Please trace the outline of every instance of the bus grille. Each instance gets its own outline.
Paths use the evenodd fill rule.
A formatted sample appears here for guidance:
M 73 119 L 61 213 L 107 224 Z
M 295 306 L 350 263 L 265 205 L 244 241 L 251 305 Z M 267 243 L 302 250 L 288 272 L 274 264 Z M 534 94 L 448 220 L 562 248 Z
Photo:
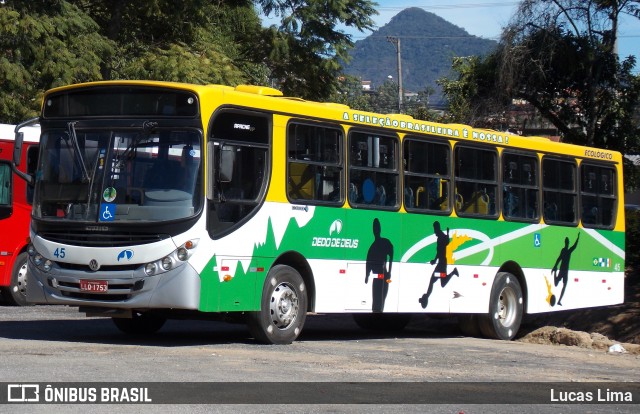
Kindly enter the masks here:
M 159 234 L 155 233 L 151 234 L 131 233 L 126 232 L 118 233 L 108 233 L 104 234 L 98 233 L 79 233 L 71 231 L 59 231 L 55 232 L 43 232 L 38 234 L 43 238 L 56 243 L 71 245 L 90 247 L 120 247 L 134 245 L 148 244 L 160 241 L 171 237 L 167 234 Z
M 101 272 L 109 272 L 113 271 L 117 272 L 121 272 L 125 271 L 132 272 L 138 268 L 143 265 L 139 263 L 138 264 L 124 265 L 102 265 L 99 270 Z M 95 273 L 95 271 L 91 270 L 88 264 L 81 264 L 60 262 L 56 262 L 59 267 L 63 269 L 77 271 L 81 271 L 89 273 Z
M 57 281 L 57 288 L 61 295 L 70 298 L 86 300 L 109 301 L 116 302 L 128 300 L 137 292 L 143 289 L 145 282 L 143 279 L 134 281 L 110 284 L 108 289 L 108 293 L 101 293 L 81 292 L 79 283 L 73 282 Z M 49 280 L 49 286 L 53 287 L 53 282 Z

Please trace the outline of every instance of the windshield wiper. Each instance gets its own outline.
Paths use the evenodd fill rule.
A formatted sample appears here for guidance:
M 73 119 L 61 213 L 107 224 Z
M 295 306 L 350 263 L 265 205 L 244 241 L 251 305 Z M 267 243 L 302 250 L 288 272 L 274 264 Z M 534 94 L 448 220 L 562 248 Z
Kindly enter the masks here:
M 157 122 L 149 121 L 144 121 L 142 126 L 143 132 L 138 134 L 132 139 L 130 143 L 127 147 L 121 154 L 117 155 L 117 159 L 115 163 L 116 168 L 124 168 L 124 163 L 133 158 L 137 147 L 142 140 L 149 137 L 155 130 L 157 126 Z
M 77 157 L 76 157 L 82 170 L 82 180 L 86 182 L 90 180 L 90 179 L 84 158 L 79 147 L 79 145 L 75 129 L 75 125 L 78 121 L 68 122 L 68 127 L 69 135 L 72 140 Z

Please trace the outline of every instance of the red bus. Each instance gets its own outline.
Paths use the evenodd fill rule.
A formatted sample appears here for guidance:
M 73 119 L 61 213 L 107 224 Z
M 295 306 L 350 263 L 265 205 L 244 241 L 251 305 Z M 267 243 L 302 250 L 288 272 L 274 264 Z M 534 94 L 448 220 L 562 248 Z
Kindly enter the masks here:
M 14 146 L 14 133 L 15 125 L 0 124 L 0 289 L 6 303 L 17 305 L 26 305 L 26 284 L 27 252 L 33 187 L 27 184 L 25 180 L 14 179 L 11 163 Z M 37 166 L 38 146 L 40 131 L 39 127 L 23 128 L 25 142 L 22 147 L 20 170 L 24 173 L 30 174 L 34 172 Z

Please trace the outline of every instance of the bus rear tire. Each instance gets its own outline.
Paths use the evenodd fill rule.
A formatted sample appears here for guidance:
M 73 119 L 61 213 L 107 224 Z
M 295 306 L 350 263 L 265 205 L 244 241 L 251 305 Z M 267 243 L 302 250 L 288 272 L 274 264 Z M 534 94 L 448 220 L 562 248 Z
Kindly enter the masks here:
M 486 337 L 495 339 L 510 340 L 514 338 L 518 331 L 522 320 L 523 312 L 523 299 L 522 290 L 519 282 L 515 276 L 506 272 L 502 272 L 497 274 L 492 287 L 489 306 L 489 313 L 484 315 L 479 315 L 479 326 L 481 331 Z
M 299 336 L 305 323 L 307 307 L 307 293 L 305 284 L 301 276 L 294 268 L 284 265 L 277 265 L 270 270 L 265 281 L 261 301 L 261 310 L 249 313 L 247 325 L 254 338 L 259 342 L 267 344 L 290 344 Z
M 27 279 L 26 281 L 27 273 L 28 254 L 25 252 L 19 254 L 14 264 L 11 275 L 10 286 L 9 286 L 3 290 L 3 296 L 7 303 L 16 306 L 23 306 L 27 305 L 26 293 Z
M 134 311 L 132 317 L 133 318 L 112 318 L 113 322 L 118 329 L 124 333 L 131 335 L 150 335 L 160 330 L 167 320 L 156 315 Z
M 352 315 L 356 324 L 362 329 L 383 332 L 398 332 L 403 330 L 412 319 L 412 314 L 396 313 L 355 313 Z

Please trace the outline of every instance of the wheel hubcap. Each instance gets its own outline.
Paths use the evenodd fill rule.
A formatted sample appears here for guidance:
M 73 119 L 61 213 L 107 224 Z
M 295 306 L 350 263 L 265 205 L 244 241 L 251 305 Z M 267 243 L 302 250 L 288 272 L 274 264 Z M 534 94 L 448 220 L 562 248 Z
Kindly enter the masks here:
M 270 311 L 273 324 L 280 329 L 286 329 L 294 322 L 298 314 L 299 306 L 299 301 L 296 292 L 287 284 L 280 284 L 274 289 L 270 303 Z
M 518 299 L 515 291 L 511 287 L 507 287 L 500 293 L 499 304 L 498 319 L 501 325 L 505 327 L 511 327 L 515 320 L 517 313 Z
M 27 262 L 25 262 L 20 268 L 17 275 L 16 287 L 15 285 L 14 290 L 21 295 L 26 297 L 26 286 L 27 280 L 26 282 L 27 268 Z

